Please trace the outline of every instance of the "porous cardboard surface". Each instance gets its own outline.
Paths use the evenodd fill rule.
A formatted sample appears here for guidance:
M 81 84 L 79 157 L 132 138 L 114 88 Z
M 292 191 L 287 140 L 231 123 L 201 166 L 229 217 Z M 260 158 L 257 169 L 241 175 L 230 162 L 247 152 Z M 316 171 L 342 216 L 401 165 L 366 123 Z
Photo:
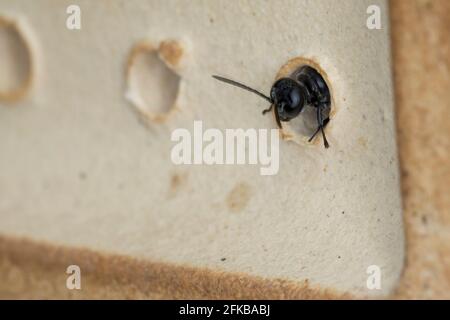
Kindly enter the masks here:
M 201 12 L 174 3 L 158 9 L 168 15 L 181 10 L 184 17 L 166 29 L 164 20 L 151 25 L 154 3 L 135 2 L 123 7 L 98 2 L 84 13 L 85 30 L 76 35 L 37 18 L 53 6 L 17 2 L 7 7 L 27 8 L 30 25 L 39 25 L 39 38 L 45 58 L 46 71 L 37 75 L 37 87 L 29 99 L 10 109 L 1 110 L 3 144 L 2 171 L 1 187 L 9 195 L 2 204 L 0 232 L 14 237 L 21 236 L 53 243 L 53 247 L 6 239 L 1 242 L 33 247 L 35 251 L 66 252 L 81 263 L 84 250 L 56 249 L 61 245 L 124 256 L 144 262 L 172 268 L 175 278 L 187 280 L 179 288 L 194 295 L 196 284 L 186 279 L 198 268 L 209 275 L 229 274 L 230 280 L 219 283 L 219 288 L 234 288 L 242 279 L 261 289 L 252 296 L 270 295 L 276 280 L 299 285 L 294 293 L 285 297 L 333 297 L 319 289 L 308 291 L 305 280 L 314 288 L 331 288 L 335 291 L 368 294 L 365 287 L 366 267 L 378 263 L 384 272 L 382 295 L 391 292 L 396 284 L 403 266 L 403 235 L 398 182 L 390 71 L 389 32 L 386 14 L 382 15 L 384 29 L 370 32 L 365 26 L 365 10 L 370 2 L 353 1 L 341 4 L 330 14 L 327 1 L 320 1 L 314 6 L 295 11 L 288 6 L 273 8 L 274 3 L 244 5 L 237 10 L 220 1 Z M 255 167 L 172 167 L 168 165 L 170 130 L 199 118 L 209 127 L 275 127 L 274 119 L 258 114 L 264 106 L 255 98 L 210 81 L 209 74 L 239 75 L 240 80 L 268 89 L 279 68 L 296 55 L 313 58 L 327 71 L 336 103 L 335 115 L 328 130 L 332 147 L 325 152 L 320 145 L 306 146 L 282 142 L 280 172 L 276 177 L 261 177 Z M 181 112 L 165 127 L 142 125 L 124 98 L 124 64 L 134 44 L 144 38 L 158 43 L 161 39 L 187 37 L 192 46 L 191 61 L 181 74 L 185 91 L 179 103 Z M 2 247 L 3 266 L 7 269 L 24 261 L 13 244 Z M 280 37 L 272 37 L 260 30 L 262 25 L 238 18 L 242 14 L 252 14 Z M 280 20 L 302 20 L 311 30 L 290 28 Z M 108 10 L 119 10 L 114 23 L 101 18 Z M 124 30 L 117 30 L 131 15 L 135 23 Z M 157 278 L 165 269 L 161 267 L 145 275 Z M 50 257 L 37 263 L 43 273 Z M 229 18 L 243 23 L 227 29 Z M 186 30 L 186 20 L 195 18 L 196 23 Z M 55 12 L 58 21 L 63 27 L 65 16 Z M 212 289 L 200 295 L 221 296 Z M 155 296 L 171 296 L 171 290 L 162 291 Z M 272 50 L 279 40 L 285 50 Z M 118 265 L 112 257 L 113 268 L 124 268 L 129 264 Z M 210 289 L 216 277 L 206 276 Z M 326 41 L 316 41 L 319 30 Z M 94 67 L 85 64 L 87 59 L 97 62 Z M 279 294 L 290 291 L 276 285 Z M 63 47 L 57 44 L 55 38 L 68 43 Z M 274 20 L 262 19 L 270 12 Z M 187 265 L 186 269 L 175 269 L 175 265 Z M 137 288 L 143 296 L 153 294 Z

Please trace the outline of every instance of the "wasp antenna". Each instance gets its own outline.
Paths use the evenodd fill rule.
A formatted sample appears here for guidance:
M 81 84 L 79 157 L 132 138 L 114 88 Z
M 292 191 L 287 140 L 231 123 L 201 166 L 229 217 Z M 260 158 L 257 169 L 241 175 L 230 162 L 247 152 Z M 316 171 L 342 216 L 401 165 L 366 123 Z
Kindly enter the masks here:
M 212 75 L 212 77 L 220 81 L 230 84 L 248 91 L 258 95 L 266 100 L 270 103 L 273 103 L 272 99 L 269 97 L 258 91 L 243 84 L 230 79 L 225 78 L 220 76 L 214 75 Z

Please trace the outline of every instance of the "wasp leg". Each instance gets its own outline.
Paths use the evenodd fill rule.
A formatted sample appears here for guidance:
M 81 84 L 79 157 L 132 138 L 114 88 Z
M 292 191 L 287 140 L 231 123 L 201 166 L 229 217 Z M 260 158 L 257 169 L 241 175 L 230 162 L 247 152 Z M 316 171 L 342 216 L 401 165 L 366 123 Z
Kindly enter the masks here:
M 325 119 L 322 119 L 322 111 L 320 106 L 318 107 L 317 108 L 317 114 L 318 128 L 308 141 L 310 143 L 320 130 L 321 131 L 323 138 L 325 148 L 328 148 L 329 146 L 328 142 L 325 135 L 324 130 L 325 126 L 328 124 L 329 120 L 329 118 Z
M 270 107 L 262 111 L 262 114 L 265 115 L 266 113 L 271 111 L 273 107 L 273 103 Z
M 277 108 L 275 106 L 274 112 L 277 125 L 278 125 L 279 129 L 283 129 L 282 126 L 279 116 Z
M 308 141 L 309 142 L 311 142 L 313 139 L 317 134 L 318 132 L 319 134 L 319 130 L 320 132 L 322 128 L 323 127 L 319 126 L 311 137 Z M 323 128 L 325 128 L 329 121 L 329 118 L 328 118 L 324 120 Z

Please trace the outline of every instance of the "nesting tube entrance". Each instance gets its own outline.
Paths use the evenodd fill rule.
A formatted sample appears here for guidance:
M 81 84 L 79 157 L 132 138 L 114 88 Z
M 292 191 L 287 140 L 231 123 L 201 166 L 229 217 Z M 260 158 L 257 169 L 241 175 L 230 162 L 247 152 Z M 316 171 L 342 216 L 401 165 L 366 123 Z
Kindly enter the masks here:
M 302 58 L 294 58 L 281 68 L 277 76 L 277 79 L 288 77 L 303 84 L 309 92 L 311 98 L 307 102 L 299 115 L 287 122 L 282 122 L 283 127 L 282 134 L 283 138 L 287 140 L 292 140 L 301 144 L 310 143 L 317 144 L 322 138 L 317 136 L 309 142 L 311 137 L 315 134 L 318 128 L 318 118 L 321 117 L 326 122 L 325 130 L 328 136 L 329 128 L 331 119 L 330 118 L 333 105 L 332 93 L 326 76 L 322 69 L 314 62 L 310 60 Z M 322 107 L 318 108 L 319 104 Z

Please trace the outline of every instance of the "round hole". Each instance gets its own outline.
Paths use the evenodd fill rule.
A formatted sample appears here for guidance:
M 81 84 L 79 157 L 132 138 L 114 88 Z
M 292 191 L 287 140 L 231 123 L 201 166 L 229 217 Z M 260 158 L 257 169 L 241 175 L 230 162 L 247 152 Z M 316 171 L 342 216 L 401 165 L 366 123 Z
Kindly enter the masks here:
M 10 102 L 14 102 L 23 97 L 31 86 L 32 78 L 32 60 L 29 45 L 24 36 L 23 32 L 16 22 L 0 16 L 0 97 L 0 101 Z
M 318 128 L 317 115 L 317 109 L 311 105 L 307 105 L 303 109 L 300 115 L 293 119 L 287 122 L 282 122 L 283 127 L 282 132 L 282 137 L 287 140 L 291 140 L 301 144 L 309 143 L 308 141 Z M 313 60 L 301 57 L 297 57 L 288 61 L 286 64 L 281 67 L 276 77 L 277 80 L 284 77 L 296 78 L 299 73 L 306 67 L 312 68 L 316 72 L 318 73 L 323 80 L 330 94 L 330 106 L 322 111 L 322 115 L 324 119 L 330 118 L 330 121 L 325 128 L 325 130 L 328 134 L 330 125 L 332 122 L 331 118 L 332 118 L 334 106 L 332 91 L 327 76 L 320 66 Z M 318 135 L 316 138 L 311 141 L 311 144 L 317 144 L 320 139 Z
M 172 66 L 169 66 L 165 60 L 161 58 L 161 53 L 148 43 L 139 43 L 132 51 L 129 58 L 127 66 L 127 92 L 126 96 L 139 113 L 146 120 L 153 122 L 163 122 L 176 108 L 176 102 L 180 85 L 180 76 L 174 72 Z

